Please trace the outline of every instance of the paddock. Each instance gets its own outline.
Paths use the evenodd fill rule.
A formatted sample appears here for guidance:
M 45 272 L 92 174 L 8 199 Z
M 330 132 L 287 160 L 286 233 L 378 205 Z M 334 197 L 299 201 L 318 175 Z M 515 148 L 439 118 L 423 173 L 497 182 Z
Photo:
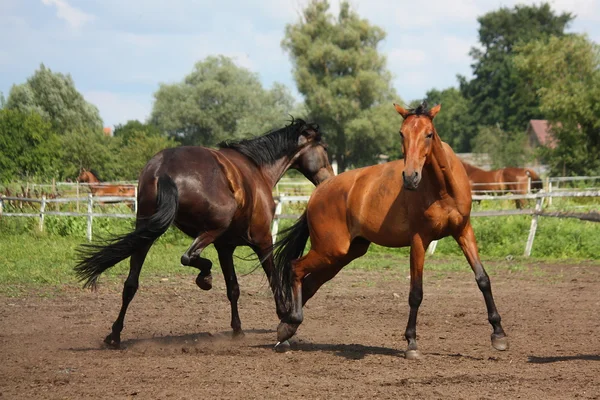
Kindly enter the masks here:
M 305 308 L 305 318 L 291 352 L 280 354 L 272 351 L 277 323 L 272 296 L 261 271 L 241 278 L 240 312 L 247 336 L 236 341 L 230 337 L 229 310 L 223 279 L 215 279 L 213 291 L 203 292 L 196 287 L 193 273 L 162 276 L 142 277 L 141 287 L 130 308 L 123 337 L 123 350 L 108 350 L 101 343 L 120 305 L 122 279 L 105 280 L 96 293 L 83 290 L 78 286 L 66 285 L 50 290 L 25 288 L 19 296 L 0 295 L 1 336 L 0 393 L 2 398 L 154 399 L 231 398 L 459 398 L 471 399 L 514 398 L 599 398 L 600 388 L 600 262 L 486 261 L 495 296 L 511 346 L 507 352 L 496 352 L 489 344 L 489 326 L 482 297 L 465 260 L 463 268 L 445 268 L 446 260 L 434 257 L 425 264 L 424 299 L 418 321 L 419 344 L 425 359 L 415 362 L 403 359 L 405 321 L 408 313 L 408 261 L 390 255 L 383 266 L 380 258 L 370 271 L 349 267 L 322 288 Z

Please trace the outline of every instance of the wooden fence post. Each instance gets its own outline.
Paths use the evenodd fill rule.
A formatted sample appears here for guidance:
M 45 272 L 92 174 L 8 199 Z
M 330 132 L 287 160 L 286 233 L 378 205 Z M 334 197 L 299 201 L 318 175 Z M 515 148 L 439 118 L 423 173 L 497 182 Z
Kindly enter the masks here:
M 531 225 L 529 234 L 525 249 L 524 256 L 529 257 L 531 254 L 533 243 L 535 236 L 537 228 L 539 215 L 537 213 L 541 212 L 542 206 L 543 197 L 538 197 L 536 200 L 535 213 L 532 217 Z
M 528 173 L 527 177 L 528 175 L 528 180 L 527 193 L 530 194 L 531 192 L 531 186 L 532 180 L 530 175 Z
M 278 203 L 277 204 L 275 212 L 275 217 L 273 220 L 272 232 L 272 236 L 273 244 L 275 244 L 278 231 L 279 220 L 278 216 L 281 215 L 282 211 L 283 202 L 281 198 L 280 198 Z
M 4 196 L 3 194 L 1 197 L 0 195 L 0 217 L 2 217 L 3 210 Z
M 136 185 L 134 189 L 134 198 L 135 196 L 134 205 L 134 212 L 137 216 L 138 204 L 138 186 Z
M 88 196 L 88 205 L 87 226 L 87 237 L 88 241 L 92 242 L 92 237 L 93 211 L 93 198 L 91 193 L 89 193 Z
M 548 193 L 552 193 L 552 180 L 551 182 L 549 176 L 548 179 L 548 186 L 547 184 L 548 189 Z M 547 200 L 549 206 L 553 205 L 552 204 L 552 198 L 550 195 Z
M 428 247 L 427 252 L 429 255 L 433 255 L 436 249 L 438 241 L 436 240 L 435 240 L 431 242 Z
M 44 220 L 46 204 L 46 197 L 45 194 L 42 198 L 40 208 L 39 226 L 39 230 L 42 231 L 43 231 L 44 224 Z
M 80 191 L 80 187 L 79 178 L 76 182 L 76 198 L 77 196 L 76 205 L 76 212 L 79 212 L 79 201 Z

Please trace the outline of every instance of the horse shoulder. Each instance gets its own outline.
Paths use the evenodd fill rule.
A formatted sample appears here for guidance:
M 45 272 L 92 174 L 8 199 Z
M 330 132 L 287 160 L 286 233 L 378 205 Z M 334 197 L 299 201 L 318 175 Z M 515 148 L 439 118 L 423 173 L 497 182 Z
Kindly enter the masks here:
M 243 179 L 242 174 L 237 166 L 226 157 L 218 151 L 214 150 L 210 150 L 221 169 L 227 180 L 230 189 L 236 202 L 240 208 L 244 207 L 246 203 L 245 193 L 243 185 Z

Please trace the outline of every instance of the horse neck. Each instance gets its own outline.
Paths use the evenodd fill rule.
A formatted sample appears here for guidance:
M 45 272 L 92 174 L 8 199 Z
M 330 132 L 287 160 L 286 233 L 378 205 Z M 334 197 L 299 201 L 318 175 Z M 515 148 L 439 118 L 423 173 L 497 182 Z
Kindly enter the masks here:
M 285 156 L 271 163 L 259 166 L 259 169 L 264 179 L 269 185 L 272 189 L 276 185 L 281 178 L 290 167 L 291 165 L 291 157 Z
M 431 157 L 431 162 L 427 165 L 432 177 L 438 184 L 439 194 L 440 198 L 453 198 L 458 208 L 463 206 L 470 208 L 470 187 L 466 190 L 458 184 L 456 177 L 450 167 L 450 161 L 448 155 L 444 149 L 442 142 L 436 131 L 433 138 Z

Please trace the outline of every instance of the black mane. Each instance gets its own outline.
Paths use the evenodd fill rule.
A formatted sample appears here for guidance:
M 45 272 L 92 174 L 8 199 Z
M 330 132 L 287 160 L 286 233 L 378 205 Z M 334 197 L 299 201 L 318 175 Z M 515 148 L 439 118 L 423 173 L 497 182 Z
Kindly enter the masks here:
M 93 169 L 89 169 L 89 173 L 90 171 L 98 180 L 98 181 L 102 182 L 104 181 L 100 176 L 97 171 Z
M 258 165 L 263 165 L 270 164 L 284 156 L 294 154 L 298 148 L 298 137 L 307 129 L 313 129 L 317 134 L 316 141 L 320 141 L 321 138 L 318 125 L 314 124 L 309 124 L 301 119 L 295 119 L 292 117 L 290 124 L 278 130 L 271 131 L 263 135 L 254 138 L 231 141 L 224 141 L 218 144 L 218 147 L 224 149 L 233 149 L 245 155 L 254 161 Z
M 415 108 L 407 110 L 409 112 L 408 115 L 412 115 L 421 116 L 419 115 L 429 116 L 430 110 L 428 107 L 428 103 L 424 100 L 420 105 Z

